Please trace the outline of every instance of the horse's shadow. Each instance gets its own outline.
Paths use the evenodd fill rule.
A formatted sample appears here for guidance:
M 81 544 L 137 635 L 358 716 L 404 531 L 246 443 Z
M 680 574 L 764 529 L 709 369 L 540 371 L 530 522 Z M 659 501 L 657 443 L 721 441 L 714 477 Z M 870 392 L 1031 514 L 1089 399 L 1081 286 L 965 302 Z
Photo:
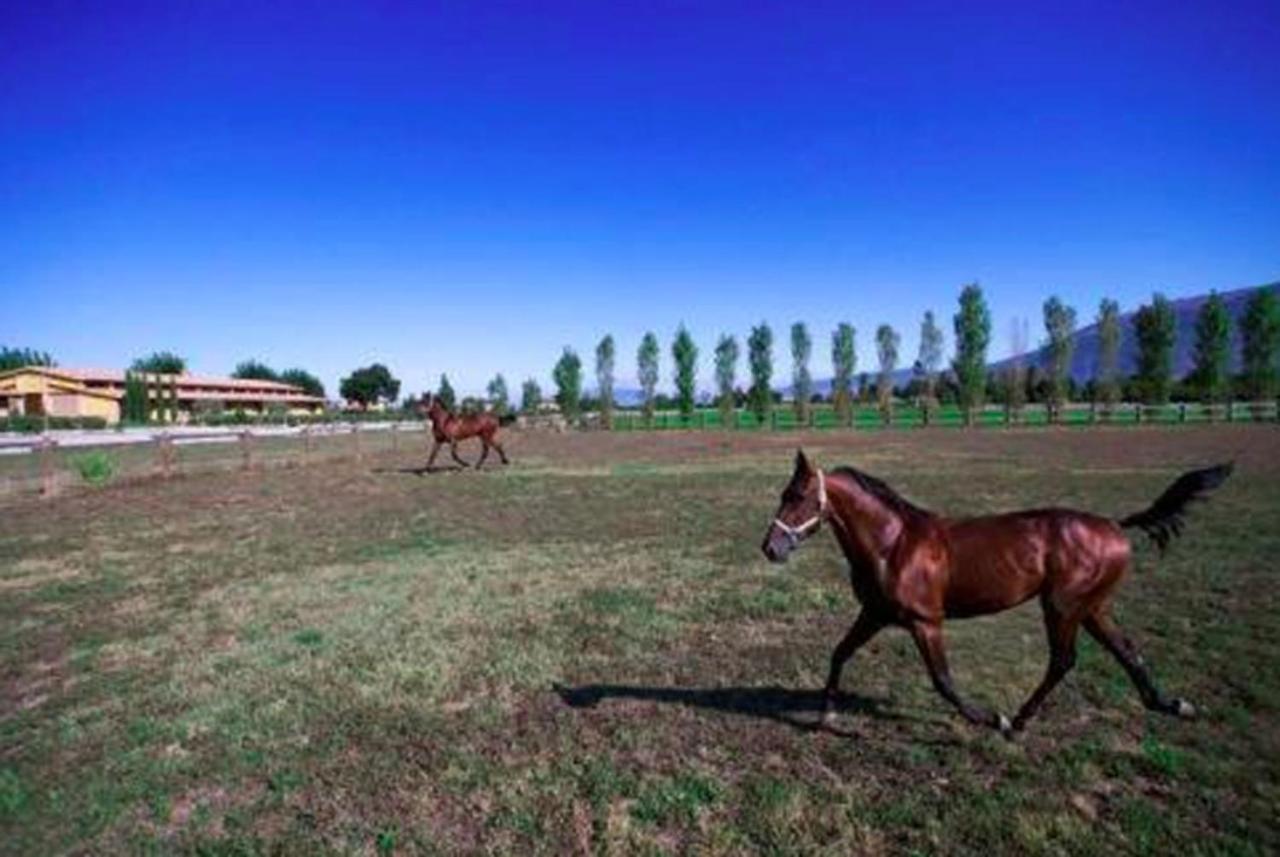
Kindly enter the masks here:
M 471 467 L 464 468 L 458 464 L 449 465 L 410 467 L 379 467 L 371 468 L 370 472 L 374 474 L 401 474 L 412 475 L 420 477 L 436 473 L 459 472 L 475 468 Z
M 823 693 L 817 690 L 800 690 L 777 686 L 704 688 L 651 687 L 629 685 L 595 684 L 570 687 L 556 684 L 552 687 L 566 705 L 576 709 L 591 708 L 608 699 L 626 699 L 686 706 L 770 720 L 807 732 L 823 730 L 845 735 L 852 734 L 830 726 L 824 726 L 820 720 L 825 704 Z M 841 693 L 837 699 L 836 710 L 841 713 L 864 715 L 887 721 L 910 719 L 886 709 L 883 699 Z

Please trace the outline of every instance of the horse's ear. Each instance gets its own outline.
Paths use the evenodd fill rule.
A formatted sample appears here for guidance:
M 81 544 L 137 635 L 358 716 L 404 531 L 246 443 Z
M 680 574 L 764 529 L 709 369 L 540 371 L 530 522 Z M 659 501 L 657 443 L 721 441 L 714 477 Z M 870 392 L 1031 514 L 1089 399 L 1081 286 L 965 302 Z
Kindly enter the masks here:
M 795 472 L 797 475 L 810 473 L 813 469 L 812 465 L 802 449 L 797 449 L 795 461 Z

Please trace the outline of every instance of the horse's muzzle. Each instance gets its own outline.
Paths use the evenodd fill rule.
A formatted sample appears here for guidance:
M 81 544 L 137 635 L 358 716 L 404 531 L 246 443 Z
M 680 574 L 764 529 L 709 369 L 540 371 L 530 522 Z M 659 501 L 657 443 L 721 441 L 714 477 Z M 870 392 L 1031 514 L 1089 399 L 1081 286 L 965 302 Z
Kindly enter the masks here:
M 770 562 L 778 564 L 786 562 L 794 546 L 791 539 L 784 533 L 780 532 L 777 527 L 770 527 L 761 546 L 762 552 Z

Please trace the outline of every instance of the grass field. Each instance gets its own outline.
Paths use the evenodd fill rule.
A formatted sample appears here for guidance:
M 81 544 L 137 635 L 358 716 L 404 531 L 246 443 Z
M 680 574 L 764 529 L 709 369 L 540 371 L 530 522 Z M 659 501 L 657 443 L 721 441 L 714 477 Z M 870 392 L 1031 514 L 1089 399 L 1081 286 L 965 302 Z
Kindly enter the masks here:
M 422 450 L 303 465 L 136 481 L 44 500 L 11 496 L 0 509 L 0 842 L 7 853 L 770 853 L 1268 853 L 1280 849 L 1280 599 L 1280 435 L 1274 425 L 1018 431 L 510 435 L 511 469 L 415 475 Z M 824 532 L 783 568 L 765 564 L 757 549 L 799 442 L 827 466 L 850 462 L 885 478 L 924 505 L 961 514 L 1058 503 L 1119 515 L 1145 506 L 1181 470 L 1234 456 L 1240 468 L 1214 502 L 1197 509 L 1185 538 L 1161 561 L 1145 546 L 1116 610 L 1166 688 L 1204 708 L 1201 719 L 1187 723 L 1146 713 L 1117 664 L 1087 639 L 1078 666 L 1017 743 L 966 725 L 934 693 L 906 634 L 885 632 L 845 671 L 844 737 L 811 731 L 828 654 L 856 610 L 834 543 Z M 1041 677 L 1046 655 L 1037 606 L 947 626 L 953 671 L 963 693 L 1010 713 Z

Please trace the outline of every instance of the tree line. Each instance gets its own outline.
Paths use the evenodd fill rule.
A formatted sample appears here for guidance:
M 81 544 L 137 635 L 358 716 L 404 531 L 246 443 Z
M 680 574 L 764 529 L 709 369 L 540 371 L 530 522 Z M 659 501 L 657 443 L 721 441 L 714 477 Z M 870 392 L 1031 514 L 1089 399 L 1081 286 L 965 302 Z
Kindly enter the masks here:
M 855 401 L 873 401 L 888 420 L 897 399 L 915 400 L 926 414 L 942 403 L 957 403 L 968 422 L 989 401 L 1015 412 L 1031 401 L 1046 403 L 1054 420 L 1065 405 L 1082 398 L 1108 409 L 1127 399 L 1150 405 L 1166 404 L 1174 395 L 1215 405 L 1233 397 L 1261 401 L 1276 396 L 1280 353 L 1280 302 L 1272 288 L 1257 289 L 1249 298 L 1240 323 L 1241 373 L 1231 375 L 1232 319 L 1220 294 L 1212 292 L 1195 317 L 1194 368 L 1183 380 L 1174 379 L 1173 358 L 1178 325 L 1172 303 L 1159 292 L 1136 312 L 1132 323 L 1137 353 L 1137 373 L 1124 378 L 1119 370 L 1123 330 L 1118 302 L 1105 298 L 1097 308 L 1098 358 L 1093 376 L 1082 389 L 1071 376 L 1078 313 L 1055 295 L 1043 303 L 1043 359 L 1028 365 L 1025 322 L 1011 332 L 1013 357 L 996 373 L 987 365 L 992 336 L 991 313 L 980 285 L 972 283 L 962 287 L 952 322 L 954 356 L 949 367 L 943 368 L 945 337 L 933 311 L 926 312 L 921 321 L 918 351 L 907 384 L 895 386 L 894 379 L 901 362 L 901 334 L 886 323 L 875 328 L 876 373 L 874 383 L 865 372 L 857 378 L 856 329 L 849 321 L 838 323 L 830 333 L 831 389 L 829 398 L 841 422 L 850 422 Z M 738 407 L 745 407 L 763 422 L 783 398 L 774 388 L 774 332 L 766 322 L 752 328 L 745 340 L 748 387 L 740 388 L 738 373 L 743 350 L 732 333 L 720 336 L 713 351 L 714 400 L 726 420 Z M 658 409 L 671 405 L 688 419 L 695 412 L 699 349 L 684 324 L 679 326 L 670 345 L 672 398 L 657 394 L 662 350 L 656 334 L 645 332 L 635 355 L 642 417 L 650 423 Z M 618 407 L 615 398 L 616 345 L 612 335 L 605 335 L 595 348 L 596 393 L 584 396 L 582 360 L 573 348 L 565 347 L 552 372 L 556 403 L 567 418 L 574 419 L 585 409 L 596 410 L 608 428 Z M 815 395 L 811 368 L 814 341 L 806 324 L 798 322 L 789 327 L 792 405 L 799 421 L 807 421 Z M 535 381 L 525 381 L 523 409 L 532 410 L 542 398 Z M 489 387 L 493 399 L 496 384 L 503 393 L 500 406 L 506 408 L 505 382 L 500 374 Z

